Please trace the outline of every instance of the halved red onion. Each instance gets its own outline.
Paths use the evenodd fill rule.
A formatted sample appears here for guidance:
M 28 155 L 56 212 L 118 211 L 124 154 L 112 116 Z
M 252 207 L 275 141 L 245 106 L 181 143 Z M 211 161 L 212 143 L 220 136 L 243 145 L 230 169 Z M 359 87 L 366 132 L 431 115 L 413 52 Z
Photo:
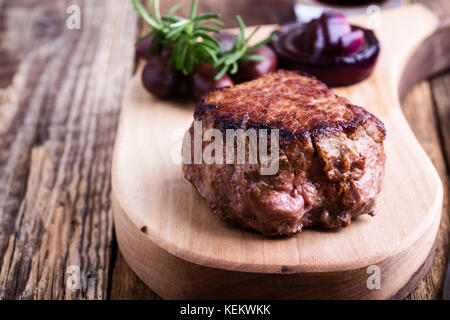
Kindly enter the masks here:
M 355 26 L 351 26 L 352 33 L 359 30 L 363 33 L 363 42 L 359 49 L 349 54 L 341 54 L 339 44 L 337 52 L 324 51 L 317 55 L 311 53 L 303 49 L 304 41 L 307 42 L 308 36 L 308 24 L 293 23 L 282 27 L 279 32 L 275 32 L 275 37 L 270 44 L 277 54 L 280 68 L 305 72 L 315 76 L 326 83 L 330 86 L 340 86 L 347 85 L 361 81 L 370 75 L 376 63 L 380 49 L 379 43 L 373 31 Z M 347 50 L 352 51 L 358 47 L 359 32 L 344 40 L 344 44 Z
M 340 51 L 342 55 L 346 55 L 351 54 L 358 51 L 362 48 L 364 40 L 364 32 L 359 29 L 342 36 L 339 40 Z
M 344 15 L 340 13 L 336 12 L 324 12 L 319 19 L 320 24 L 325 34 L 325 39 L 328 47 L 337 48 L 339 45 L 339 39 L 343 36 L 351 32 L 351 27 L 346 20 Z
M 318 19 L 316 19 L 305 25 L 305 30 L 302 36 L 302 38 L 298 39 L 298 48 L 303 51 L 309 53 L 314 56 L 318 56 L 323 52 L 326 47 L 325 35 L 323 28 Z

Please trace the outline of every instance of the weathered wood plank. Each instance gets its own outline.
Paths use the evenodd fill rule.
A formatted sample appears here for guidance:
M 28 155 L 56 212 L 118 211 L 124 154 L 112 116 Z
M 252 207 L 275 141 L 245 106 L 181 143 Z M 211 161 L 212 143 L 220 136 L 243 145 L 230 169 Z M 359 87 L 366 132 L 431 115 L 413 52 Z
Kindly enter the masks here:
M 155 300 L 162 299 L 148 287 L 143 281 L 139 279 L 130 267 L 128 266 L 119 250 L 117 250 L 117 256 L 115 260 L 113 269 L 111 290 L 109 298 L 113 300 L 125 300 L 129 299 L 146 300 Z
M 128 1 L 90 0 L 59 1 L 0 0 L 0 263 L 0 298 L 19 299 L 106 299 L 110 266 L 113 226 L 110 204 L 110 161 L 123 89 L 132 72 L 133 62 L 133 45 L 137 29 L 136 17 Z M 67 7 L 74 4 L 81 8 L 81 30 L 70 30 L 66 27 Z M 67 272 L 69 265 L 80 269 L 81 290 L 66 290 L 66 282 L 70 276 Z
M 428 81 L 422 81 L 411 88 L 403 99 L 402 108 L 409 123 L 419 141 L 431 159 L 438 171 L 443 183 L 445 192 L 442 218 L 437 240 L 436 256 L 430 269 L 425 278 L 420 282 L 418 286 L 408 297 L 408 299 L 439 299 L 441 296 L 442 285 L 444 277 L 445 267 L 447 261 L 449 246 L 450 214 L 449 197 L 449 180 L 444 158 L 441 147 L 438 122 L 433 104 L 432 92 Z
M 445 74 L 434 77 L 431 81 L 431 86 L 436 109 L 436 113 L 439 125 L 441 135 L 443 151 L 444 151 L 447 165 L 447 169 L 450 169 L 450 72 L 445 73 Z
M 433 99 L 435 107 L 435 114 L 437 119 L 443 153 L 446 161 L 448 177 L 450 177 L 450 90 L 449 92 L 450 84 L 450 72 L 445 72 L 447 73 L 438 76 L 431 79 L 431 86 L 433 95 Z M 445 230 L 444 228 L 443 232 L 447 231 L 446 246 L 446 251 L 439 261 L 444 269 L 446 263 L 450 264 L 450 246 L 449 241 L 450 226 Z M 446 196 L 447 216 L 450 216 L 450 203 L 449 205 L 450 192 L 449 179 L 447 179 L 447 183 L 445 186 Z M 446 277 L 450 276 L 447 273 Z
M 445 268 L 449 254 L 450 210 L 449 194 L 450 190 L 449 168 L 450 122 L 449 84 L 450 74 L 446 73 L 435 77 L 428 82 L 424 81 L 414 86 L 407 94 L 402 104 L 403 110 L 417 138 L 430 156 L 440 175 L 444 186 L 444 201 L 441 225 L 438 235 L 436 256 L 429 272 L 414 292 L 409 295 L 407 299 L 439 299 L 442 295 L 442 286 L 444 278 Z M 450 17 L 450 7 L 446 0 L 431 1 L 427 0 L 414 0 L 410 2 L 420 2 L 426 5 L 442 19 Z

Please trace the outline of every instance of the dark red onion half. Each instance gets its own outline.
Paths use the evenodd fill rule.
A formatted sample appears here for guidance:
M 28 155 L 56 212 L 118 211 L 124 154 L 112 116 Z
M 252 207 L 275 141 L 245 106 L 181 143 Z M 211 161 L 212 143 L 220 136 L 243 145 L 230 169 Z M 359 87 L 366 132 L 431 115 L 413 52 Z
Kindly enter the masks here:
M 278 57 L 280 68 L 305 72 L 313 75 L 330 86 L 343 86 L 353 84 L 361 81 L 367 78 L 372 72 L 375 66 L 380 50 L 380 45 L 373 31 L 352 25 L 352 31 L 361 30 L 364 34 L 364 42 L 362 48 L 358 51 L 354 53 L 346 55 L 312 55 L 301 50 L 298 45 L 302 43 L 302 38 L 304 35 L 305 24 L 293 23 L 282 27 L 279 32 L 275 32 L 275 36 L 270 45 L 275 51 Z
M 342 36 L 339 40 L 339 43 L 340 51 L 342 55 L 346 55 L 351 54 L 357 52 L 363 47 L 364 41 L 364 32 L 361 30 L 356 30 Z

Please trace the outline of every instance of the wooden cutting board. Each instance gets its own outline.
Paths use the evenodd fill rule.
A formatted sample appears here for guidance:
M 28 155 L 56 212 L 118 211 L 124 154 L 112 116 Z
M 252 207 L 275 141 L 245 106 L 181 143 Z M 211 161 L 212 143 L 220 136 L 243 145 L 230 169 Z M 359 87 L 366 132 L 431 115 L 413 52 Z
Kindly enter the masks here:
M 273 239 L 231 227 L 219 221 L 193 187 L 184 179 L 180 162 L 181 138 L 193 119 L 194 102 L 157 100 L 144 90 L 141 84 L 139 69 L 126 90 L 114 152 L 112 171 L 112 195 L 116 234 L 119 246 L 126 261 L 141 279 L 163 298 L 179 299 L 250 298 L 312 299 L 317 298 L 340 299 L 370 299 L 401 298 L 411 291 L 426 271 L 433 255 L 433 246 L 440 220 L 443 194 L 442 185 L 437 173 L 430 160 L 415 138 L 402 113 L 399 103 L 399 94 L 417 80 L 450 65 L 449 49 L 442 46 L 450 36 L 450 30 L 431 12 L 418 4 L 381 13 L 377 35 L 381 43 L 381 53 L 374 74 L 364 82 L 348 87 L 336 89 L 336 93 L 349 98 L 351 102 L 364 107 L 384 121 L 387 131 L 385 150 L 387 158 L 384 186 L 378 201 L 378 214 L 374 217 L 362 216 L 346 228 L 335 231 L 307 229 L 294 237 L 279 239 Z M 360 25 L 374 22 L 371 17 L 357 17 L 354 22 Z M 380 288 L 367 288 L 380 271 Z M 274 27 L 266 26 L 258 33 L 260 37 L 266 36 Z

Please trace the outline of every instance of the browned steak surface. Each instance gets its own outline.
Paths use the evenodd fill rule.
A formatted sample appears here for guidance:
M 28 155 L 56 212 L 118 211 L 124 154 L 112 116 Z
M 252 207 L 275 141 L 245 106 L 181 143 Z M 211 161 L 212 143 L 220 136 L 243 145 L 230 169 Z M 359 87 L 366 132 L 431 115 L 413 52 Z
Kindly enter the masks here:
M 210 92 L 201 99 L 195 111 L 194 119 L 202 122 L 203 131 L 216 127 L 223 132 L 227 129 L 278 129 L 280 134 L 279 171 L 273 175 L 261 175 L 261 164 L 216 163 L 182 164 L 185 176 L 207 202 L 215 214 L 225 221 L 272 236 L 296 234 L 304 227 L 315 226 L 334 228 L 350 225 L 351 220 L 362 214 L 374 214 L 376 198 L 381 189 L 385 159 L 383 144 L 385 133 L 383 122 L 362 108 L 351 104 L 346 98 L 336 96 L 326 85 L 314 78 L 287 71 L 279 71 L 239 85 Z M 190 131 L 193 140 L 193 126 Z

